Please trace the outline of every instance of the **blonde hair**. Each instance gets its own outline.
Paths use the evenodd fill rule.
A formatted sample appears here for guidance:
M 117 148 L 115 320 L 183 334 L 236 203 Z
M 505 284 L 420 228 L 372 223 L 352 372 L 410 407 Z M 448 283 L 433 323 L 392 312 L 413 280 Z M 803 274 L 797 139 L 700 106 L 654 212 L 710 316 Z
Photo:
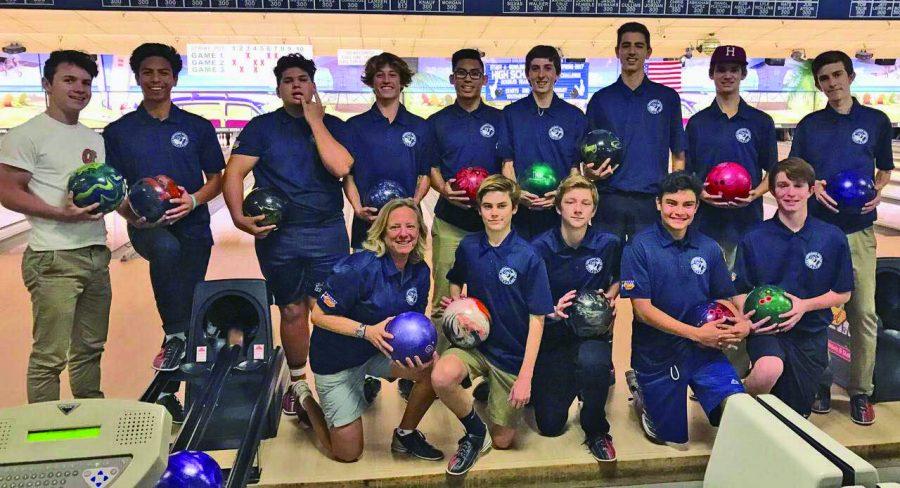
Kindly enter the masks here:
M 387 251 L 387 247 L 384 241 L 384 236 L 387 231 L 389 217 L 392 212 L 399 208 L 408 208 L 413 210 L 416 215 L 417 222 L 419 227 L 419 236 L 414 250 L 410 255 L 410 262 L 416 263 L 424 260 L 428 231 L 425 225 L 423 216 L 421 211 L 411 198 L 403 198 L 401 199 L 393 199 L 381 208 L 375 220 L 368 231 L 367 238 L 363 244 L 363 248 L 374 252 L 378 257 L 382 257 Z
M 597 208 L 599 200 L 598 190 L 594 184 L 584 176 L 578 174 L 574 174 L 565 178 L 560 184 L 558 188 L 557 193 L 554 199 L 554 204 L 557 209 L 560 209 L 563 198 L 567 192 L 576 189 L 586 189 L 590 190 L 592 199 L 595 209 Z
M 517 206 L 521 195 L 521 189 L 517 182 L 497 173 L 486 178 L 479 187 L 476 194 L 476 200 L 479 207 L 485 195 L 490 192 L 502 192 L 508 194 L 511 200 L 513 207 Z

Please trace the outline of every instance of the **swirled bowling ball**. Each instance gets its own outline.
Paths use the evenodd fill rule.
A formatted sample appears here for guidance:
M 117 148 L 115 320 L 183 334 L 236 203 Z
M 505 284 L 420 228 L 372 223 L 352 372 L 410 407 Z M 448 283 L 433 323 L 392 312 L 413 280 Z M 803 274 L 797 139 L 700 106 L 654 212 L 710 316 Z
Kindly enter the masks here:
M 442 319 L 442 329 L 445 336 L 454 346 L 466 349 L 474 348 L 485 341 L 489 335 L 491 326 L 491 316 L 486 306 L 479 299 L 472 297 L 456 299 L 448 305 L 444 311 Z
M 839 172 L 826 180 L 826 192 L 836 201 L 838 211 L 855 214 L 859 214 L 864 205 L 876 197 L 876 192 L 872 176 L 853 169 Z
M 165 215 L 166 211 L 176 207 L 176 204 L 170 202 L 171 199 L 181 197 L 183 193 L 176 183 L 166 175 L 159 175 L 155 177 L 147 177 L 143 178 L 133 185 L 128 194 L 129 205 L 136 215 L 144 218 L 149 222 L 157 222 Z
M 476 202 L 477 191 L 481 184 L 489 175 L 488 171 L 484 167 L 473 166 L 463 168 L 458 171 L 454 177 L 454 180 L 451 184 L 451 188 L 456 191 L 465 191 L 470 204 L 474 205 Z
M 430 361 L 436 349 L 437 339 L 437 332 L 430 319 L 421 313 L 412 311 L 402 313 L 393 318 L 385 327 L 385 331 L 393 335 L 393 338 L 387 341 L 392 347 L 391 358 L 405 363 L 406 358 L 414 359 L 417 355 L 424 364 Z
M 604 294 L 593 291 L 585 291 L 578 294 L 570 307 L 565 311 L 569 316 L 565 321 L 576 336 L 585 338 L 602 336 L 608 332 L 613 321 L 613 309 L 610 302 Z
M 224 486 L 223 473 L 218 463 L 209 455 L 201 451 L 180 451 L 169 455 L 167 468 L 157 483 L 155 488 L 219 488 Z M 95 486 L 102 486 L 102 482 L 97 482 Z
M 276 190 L 268 188 L 254 188 L 245 198 L 242 205 L 242 212 L 244 216 L 253 217 L 261 215 L 266 217 L 256 224 L 262 226 L 277 225 L 282 219 L 287 204 L 287 200 L 282 193 Z
M 519 176 L 519 183 L 522 189 L 536 195 L 541 196 L 549 192 L 556 190 L 559 184 L 559 179 L 552 167 L 548 163 L 536 162 L 527 167 L 525 171 Z
M 769 321 L 764 326 L 779 324 L 787 320 L 778 316 L 791 310 L 792 306 L 791 300 L 786 294 L 785 290 L 777 286 L 771 285 L 764 285 L 755 288 L 749 293 L 744 304 L 744 314 L 748 313 L 753 310 L 757 311 L 749 318 L 754 322 L 770 317 Z
M 713 167 L 706 176 L 706 192 L 712 195 L 721 195 L 723 202 L 731 202 L 738 198 L 747 198 L 752 188 L 752 180 L 748 171 L 741 165 L 735 162 L 722 162 Z
M 726 318 L 734 318 L 733 312 L 722 304 L 716 301 L 712 301 L 699 304 L 690 310 L 685 318 L 685 323 L 698 327 L 700 327 L 707 323 Z
M 589 131 L 580 142 L 580 148 L 583 162 L 595 165 L 599 165 L 609 159 L 611 165 L 616 165 L 621 164 L 623 157 L 623 147 L 621 141 L 615 134 L 610 131 L 601 129 Z
M 114 167 L 98 162 L 81 165 L 70 177 L 67 185 L 68 191 L 73 194 L 73 203 L 77 206 L 82 208 L 98 203 L 99 205 L 96 212 L 104 214 L 113 211 L 121 204 L 126 194 L 125 178 Z
M 399 198 L 405 198 L 409 197 L 405 189 L 398 182 L 391 180 L 381 180 L 369 188 L 364 198 L 363 204 L 367 207 L 371 207 L 379 210 L 391 200 Z

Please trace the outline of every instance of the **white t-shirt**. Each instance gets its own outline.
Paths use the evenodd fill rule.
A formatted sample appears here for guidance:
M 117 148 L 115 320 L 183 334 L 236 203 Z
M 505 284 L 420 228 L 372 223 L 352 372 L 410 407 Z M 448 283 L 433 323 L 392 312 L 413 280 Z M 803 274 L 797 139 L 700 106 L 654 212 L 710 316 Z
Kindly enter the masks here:
M 30 172 L 32 177 L 28 184 L 29 191 L 50 205 L 60 207 L 66 206 L 68 178 L 81 165 L 93 162 L 105 162 L 104 142 L 101 136 L 81 123 L 70 125 L 58 121 L 43 113 L 10 130 L 0 141 L 0 163 Z M 92 245 L 106 245 L 106 229 L 104 220 L 69 223 L 32 216 L 26 216 L 32 228 L 29 239 L 29 247 L 36 251 L 64 250 L 75 249 Z

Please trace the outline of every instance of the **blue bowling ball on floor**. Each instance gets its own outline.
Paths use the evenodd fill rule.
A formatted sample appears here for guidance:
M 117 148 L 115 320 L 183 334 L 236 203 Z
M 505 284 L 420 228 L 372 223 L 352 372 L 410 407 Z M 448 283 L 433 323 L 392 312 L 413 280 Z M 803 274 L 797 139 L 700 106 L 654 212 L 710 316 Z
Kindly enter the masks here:
M 839 172 L 828 178 L 825 189 L 829 196 L 833 198 L 838 205 L 838 210 L 842 212 L 851 213 L 859 213 L 865 204 L 875 198 L 876 192 L 872 175 L 851 169 Z
M 224 486 L 223 475 L 221 468 L 215 460 L 207 454 L 201 451 L 181 451 L 170 454 L 167 468 L 155 488 L 219 488 Z
M 397 198 L 405 198 L 409 197 L 405 189 L 398 182 L 391 180 L 381 180 L 371 187 L 366 194 L 363 203 L 365 206 L 375 208 L 379 210 L 390 201 Z
M 417 355 L 424 364 L 430 361 L 436 349 L 437 337 L 436 329 L 429 318 L 419 312 L 405 312 L 398 315 L 386 325 L 385 330 L 394 336 L 389 342 L 393 349 L 391 357 L 404 363 L 407 357 L 413 360 Z

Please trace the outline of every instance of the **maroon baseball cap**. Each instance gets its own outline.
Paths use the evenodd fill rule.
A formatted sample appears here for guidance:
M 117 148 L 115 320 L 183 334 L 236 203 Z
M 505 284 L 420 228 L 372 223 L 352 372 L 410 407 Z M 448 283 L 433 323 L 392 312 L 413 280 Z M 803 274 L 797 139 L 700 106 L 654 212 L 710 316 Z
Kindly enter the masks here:
M 715 49 L 711 57 L 710 65 L 726 63 L 736 63 L 744 66 L 748 65 L 745 51 L 742 47 L 731 45 L 721 45 Z

